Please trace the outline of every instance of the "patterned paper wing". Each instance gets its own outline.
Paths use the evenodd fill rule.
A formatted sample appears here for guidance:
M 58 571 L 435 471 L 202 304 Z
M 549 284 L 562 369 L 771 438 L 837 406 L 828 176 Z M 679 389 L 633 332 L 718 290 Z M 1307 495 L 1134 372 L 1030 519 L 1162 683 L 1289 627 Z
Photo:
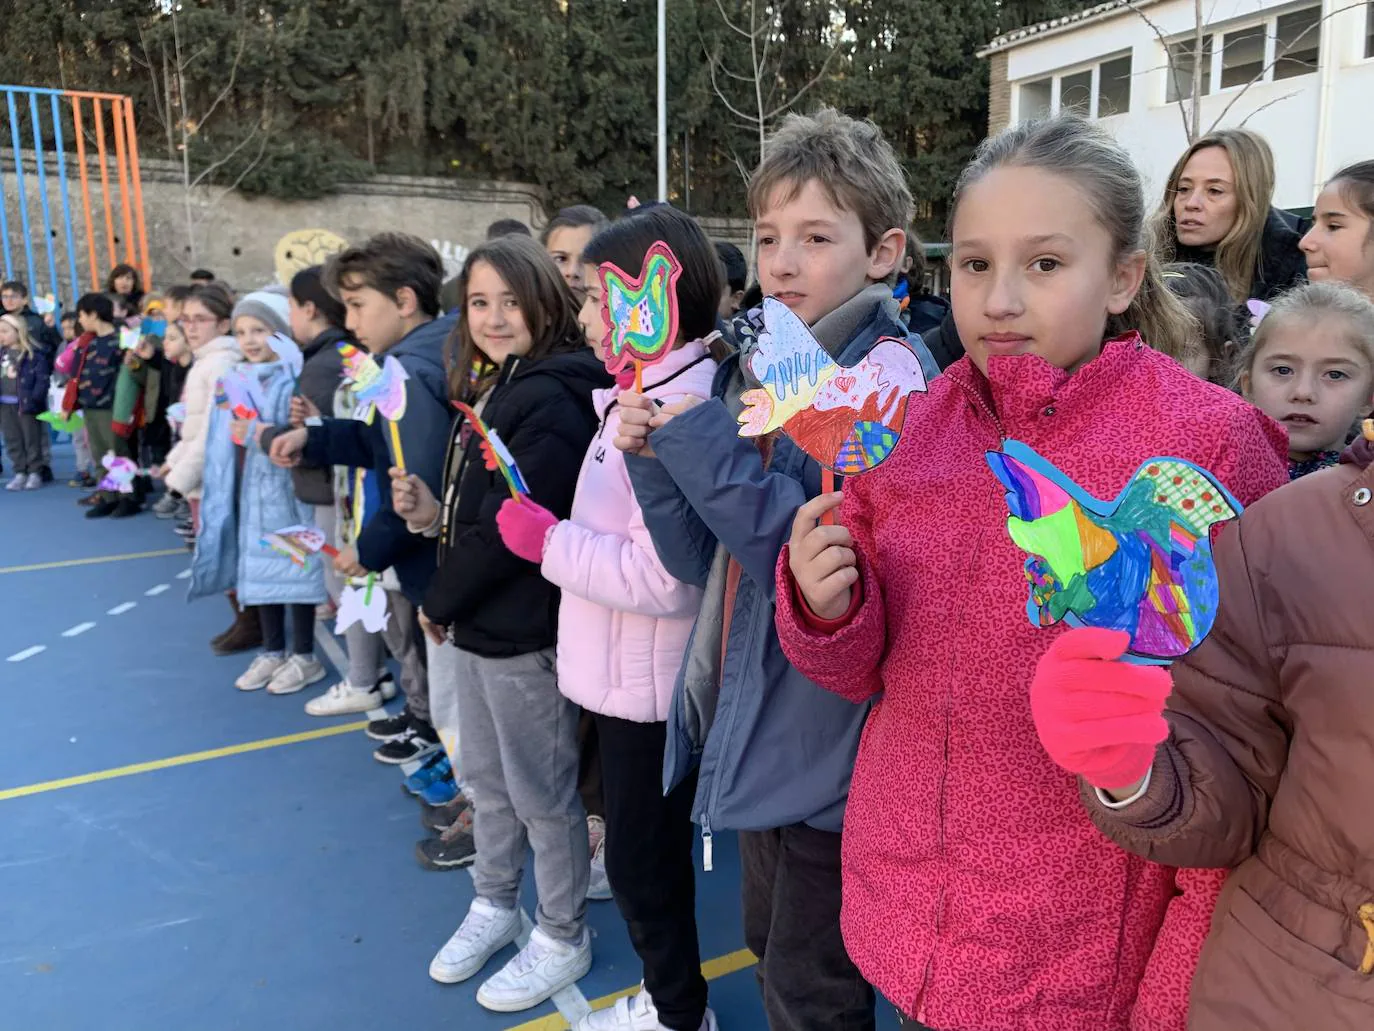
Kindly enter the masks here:
M 776 298 L 768 297 L 763 302 L 763 328 L 753 349 L 747 353 L 745 360 L 750 377 L 760 385 L 740 396 L 746 407 L 738 417 L 741 437 L 756 437 L 783 427 L 787 422 L 808 409 L 822 384 L 835 374 L 836 363 L 815 339 L 805 322 Z
M 1219 596 L 1210 537 L 1211 526 L 1238 516 L 1242 507 L 1209 473 L 1182 459 L 1162 457 L 1147 461 L 1112 502 L 1095 498 L 1022 442 L 1007 441 L 1000 452 L 988 452 L 989 465 L 1007 490 L 1009 535 L 1029 556 L 1024 570 L 1032 588 L 1026 611 L 1035 625 L 1093 626 L 1125 631 L 1130 637 L 1127 659 L 1142 663 L 1168 663 L 1198 646 L 1214 624 Z
M 134 482 L 140 470 L 137 464 L 128 458 L 107 454 L 100 460 L 107 472 L 98 485 L 99 489 L 127 494 L 134 493 Z
M 679 318 L 676 284 L 682 272 L 681 264 L 666 243 L 658 240 L 646 253 L 643 266 L 637 279 L 610 262 L 598 266 L 598 277 L 603 290 L 602 313 L 609 330 L 602 355 L 610 372 L 618 373 L 635 362 L 648 365 L 659 361 L 669 353 L 678 334 Z
M 407 398 L 406 385 L 408 374 L 397 359 L 389 355 L 384 360 L 380 375 L 371 381 L 368 386 L 360 389 L 357 395 L 360 402 L 373 404 L 383 417 L 391 421 L 398 421 L 404 416 Z

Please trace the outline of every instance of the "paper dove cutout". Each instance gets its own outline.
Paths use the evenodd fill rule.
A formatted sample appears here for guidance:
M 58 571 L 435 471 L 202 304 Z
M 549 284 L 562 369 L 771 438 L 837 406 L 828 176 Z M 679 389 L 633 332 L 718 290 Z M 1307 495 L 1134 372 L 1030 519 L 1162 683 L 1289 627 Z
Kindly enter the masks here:
M 337 554 L 337 549 L 327 544 L 325 533 L 317 527 L 304 525 L 294 525 L 263 535 L 261 542 L 267 547 L 291 559 L 296 565 L 305 566 L 311 556 L 322 551 L 332 556 Z
M 900 439 L 908 397 L 928 389 L 919 359 L 902 340 L 882 337 L 855 366 L 840 366 L 818 343 L 803 320 L 774 297 L 763 300 L 764 329 L 745 361 L 759 387 L 743 393 L 745 408 L 738 417 L 741 437 L 757 437 L 780 428 L 807 454 L 839 475 L 853 475 L 873 469 L 890 455 Z
M 51 410 L 38 414 L 37 419 L 47 423 L 59 432 L 76 433 L 84 427 L 84 416 L 80 410 L 74 412 L 69 415 L 65 416 L 60 412 Z
M 608 261 L 598 266 L 598 276 L 603 290 L 602 311 L 605 324 L 610 327 L 603 345 L 603 361 L 613 375 L 636 363 L 648 365 L 659 361 L 669 353 L 678 334 L 679 318 L 676 284 L 682 273 L 681 264 L 665 242 L 657 241 L 648 249 L 638 280 Z
M 389 619 L 385 590 L 373 585 L 363 588 L 346 585 L 341 590 L 334 633 L 342 635 L 350 625 L 361 621 L 365 630 L 371 633 L 378 633 L 385 629 Z
M 168 422 L 174 429 L 178 429 L 185 423 L 187 410 L 185 402 L 179 401 L 168 405 L 166 412 L 166 418 Z
M 126 494 L 134 493 L 134 482 L 137 476 L 145 472 L 132 460 L 107 453 L 101 460 L 103 467 L 108 471 L 98 484 L 98 489 Z
M 373 409 L 389 420 L 398 421 L 403 417 L 406 407 L 406 389 L 405 385 L 408 375 L 397 359 L 389 355 L 379 365 L 371 355 L 348 343 L 342 343 L 337 346 L 344 365 L 344 378 L 353 385 L 356 407 L 354 417 L 370 423 Z
M 1006 440 L 1001 450 L 986 453 L 991 469 L 1006 488 L 1009 536 L 1029 557 L 1024 568 L 1031 589 L 1026 611 L 1032 623 L 1043 628 L 1058 623 L 1121 630 L 1131 635 L 1126 659 L 1141 664 L 1166 664 L 1197 647 L 1215 623 L 1219 594 L 1210 536 L 1212 525 L 1237 517 L 1243 507 L 1209 473 L 1182 459 L 1157 456 L 1144 463 L 1115 498 L 1106 502 L 1090 494 L 1024 443 Z

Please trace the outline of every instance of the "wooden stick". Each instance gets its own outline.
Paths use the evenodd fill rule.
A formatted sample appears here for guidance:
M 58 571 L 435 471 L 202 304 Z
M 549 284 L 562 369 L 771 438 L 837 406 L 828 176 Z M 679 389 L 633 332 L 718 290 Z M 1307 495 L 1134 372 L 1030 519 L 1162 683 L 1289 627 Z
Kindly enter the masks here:
M 832 494 L 835 490 L 835 474 L 830 468 L 822 466 L 822 494 Z M 821 525 L 835 525 L 835 509 L 825 511 L 821 518 Z
M 391 420 L 387 420 L 393 447 L 393 456 L 397 467 L 405 471 L 405 462 L 399 430 L 398 422 Z
M 637 360 L 634 361 L 635 375 L 634 388 L 636 393 L 643 394 L 643 363 Z

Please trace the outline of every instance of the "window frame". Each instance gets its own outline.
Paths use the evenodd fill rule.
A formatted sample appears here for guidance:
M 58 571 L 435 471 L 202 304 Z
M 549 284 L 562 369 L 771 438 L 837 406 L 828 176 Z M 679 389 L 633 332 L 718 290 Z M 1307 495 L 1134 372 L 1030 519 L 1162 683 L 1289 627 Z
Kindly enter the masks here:
M 1321 42 L 1323 13 L 1321 3 L 1307 3 L 1302 5 L 1265 12 L 1264 16 L 1221 27 L 1208 27 L 1204 37 L 1211 37 L 1212 45 L 1205 77 L 1203 97 L 1215 96 L 1248 88 L 1252 85 L 1286 82 L 1319 72 L 1323 59 L 1330 59 L 1330 55 L 1324 55 Z M 1274 76 L 1277 66 L 1278 19 L 1305 11 L 1316 11 L 1316 65 L 1309 71 L 1279 79 Z M 1232 85 L 1222 86 L 1226 38 L 1256 31 L 1263 31 L 1263 54 L 1260 75 Z M 1169 100 L 1169 92 L 1175 81 L 1170 55 L 1170 48 L 1189 45 L 1194 39 L 1192 33 L 1163 42 L 1164 105 L 1190 101 L 1191 92 Z M 1368 30 L 1374 29 L 1374 0 L 1371 0 L 1366 36 L 1366 47 L 1374 57 L 1374 34 Z
M 1025 88 L 1048 82 L 1050 105 L 1046 115 L 1053 117 L 1065 110 L 1062 100 L 1064 79 L 1089 73 L 1090 103 L 1084 117 L 1092 120 L 1130 113 L 1130 88 L 1127 92 L 1126 109 L 1105 114 L 1100 113 L 1101 69 L 1103 65 L 1126 59 L 1132 67 L 1127 79 L 1134 79 L 1134 52 L 1129 48 L 1109 54 L 1092 62 L 1068 66 L 1032 79 L 1020 80 L 1014 83 L 1015 103 L 1015 125 L 1029 119 L 1021 102 Z

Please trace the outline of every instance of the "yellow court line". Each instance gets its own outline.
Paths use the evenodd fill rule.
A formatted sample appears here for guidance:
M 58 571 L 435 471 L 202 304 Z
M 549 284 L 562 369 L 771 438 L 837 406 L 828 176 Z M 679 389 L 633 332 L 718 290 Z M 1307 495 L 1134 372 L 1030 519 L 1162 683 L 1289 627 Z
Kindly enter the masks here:
M 18 573 L 60 568 L 64 568 L 131 560 L 179 555 L 188 555 L 185 547 L 144 552 L 66 560 L 17 566 L 0 567 L 0 574 Z
M 192 753 L 8 789 L 0 790 L 0 801 L 42 793 L 230 756 L 243 754 L 353 732 L 366 727 L 368 721 L 364 720 L 303 732 Z
M 706 980 L 711 981 L 757 964 L 757 960 L 753 953 L 746 948 L 702 962 L 701 970 Z M 569 1026 L 563 1015 L 555 1013 L 511 1027 L 506 1031 L 567 1031 Z M 596 1010 L 608 1007 L 620 998 L 629 996 L 639 990 L 639 984 L 588 1002 L 591 1009 Z

